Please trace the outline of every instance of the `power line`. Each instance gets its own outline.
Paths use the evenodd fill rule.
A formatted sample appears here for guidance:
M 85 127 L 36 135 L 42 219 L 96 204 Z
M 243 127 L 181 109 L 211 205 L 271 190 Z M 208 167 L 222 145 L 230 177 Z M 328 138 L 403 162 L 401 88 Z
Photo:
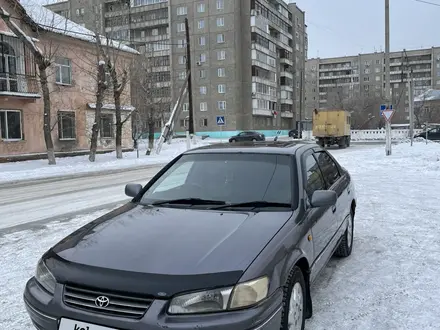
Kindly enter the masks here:
M 431 5 L 440 7 L 440 4 L 427 1 L 423 0 L 414 0 L 414 1 L 422 3 Z

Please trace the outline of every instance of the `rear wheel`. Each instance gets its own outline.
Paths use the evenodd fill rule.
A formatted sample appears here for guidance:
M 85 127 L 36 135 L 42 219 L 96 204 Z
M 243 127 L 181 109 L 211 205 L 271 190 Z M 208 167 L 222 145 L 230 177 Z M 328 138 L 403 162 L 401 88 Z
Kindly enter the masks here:
M 304 277 L 300 267 L 295 266 L 290 274 L 288 282 L 284 288 L 283 309 L 281 324 L 281 330 L 304 330 L 305 324 L 306 295 L 306 290 Z
M 254 137 L 252 140 L 252 142 L 256 142 L 257 141 Z
M 231 143 L 235 143 L 236 141 L 237 140 L 233 139 L 232 138 Z

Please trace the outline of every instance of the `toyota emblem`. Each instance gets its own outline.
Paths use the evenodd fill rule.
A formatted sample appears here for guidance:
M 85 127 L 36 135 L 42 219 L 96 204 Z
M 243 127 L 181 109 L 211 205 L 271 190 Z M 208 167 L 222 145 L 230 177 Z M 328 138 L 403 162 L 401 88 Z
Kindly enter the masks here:
M 110 301 L 108 297 L 104 296 L 100 296 L 95 299 L 95 304 L 96 306 L 101 308 L 105 308 L 109 305 Z

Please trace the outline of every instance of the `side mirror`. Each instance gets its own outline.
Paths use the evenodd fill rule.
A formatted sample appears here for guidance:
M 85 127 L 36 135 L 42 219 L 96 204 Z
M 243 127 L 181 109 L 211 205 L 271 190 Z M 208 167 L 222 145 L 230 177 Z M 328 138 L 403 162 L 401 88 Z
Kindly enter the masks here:
M 132 184 L 127 184 L 125 187 L 125 194 L 129 197 L 135 197 L 139 194 L 142 189 L 143 188 L 141 184 L 134 184 L 130 183 Z
M 331 206 L 335 205 L 337 202 L 337 196 L 336 192 L 328 190 L 318 190 L 313 193 L 311 200 L 311 204 L 313 208 Z

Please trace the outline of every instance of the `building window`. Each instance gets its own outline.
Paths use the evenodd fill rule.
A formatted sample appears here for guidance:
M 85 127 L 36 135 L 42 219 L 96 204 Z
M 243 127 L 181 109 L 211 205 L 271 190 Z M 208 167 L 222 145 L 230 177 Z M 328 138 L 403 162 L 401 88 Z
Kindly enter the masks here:
M 178 7 L 177 10 L 177 15 L 179 16 L 183 15 L 187 15 L 187 7 Z
M 201 118 L 199 122 L 200 127 L 207 127 L 208 125 L 208 119 L 206 118 Z
M 204 13 L 205 11 L 205 3 L 198 3 L 197 6 L 197 12 L 200 13 Z
M 198 23 L 198 29 L 204 29 L 205 25 L 205 20 L 203 19 L 201 20 L 199 20 Z
M 376 81 L 381 81 L 381 77 L 380 76 L 376 76 L 375 80 L 376 78 Z
M 218 87 L 218 93 L 222 94 L 226 92 L 226 86 L 223 84 L 219 84 Z
M 178 34 L 180 32 L 185 32 L 185 23 L 177 23 L 177 30 Z
M 68 140 L 75 139 L 76 137 L 75 113 L 76 112 L 70 111 L 59 111 L 58 114 L 58 135 L 60 140 Z
M 182 107 L 182 111 L 186 112 L 189 111 L 189 103 L 183 103 Z
M 186 57 L 184 56 L 179 56 L 178 58 L 178 62 L 181 66 L 182 65 L 186 64 Z
M 181 80 L 185 80 L 186 78 L 186 71 L 182 71 L 184 72 L 179 72 L 178 79 Z
M 159 30 L 155 28 L 156 29 L 152 29 L 151 31 L 151 35 L 154 36 L 158 36 L 159 34 Z
M 217 104 L 218 110 L 222 110 L 222 111 L 226 110 L 226 101 L 218 101 Z
M 113 126 L 114 126 L 113 119 L 113 115 L 111 115 L 105 114 L 101 116 L 101 122 L 100 137 L 103 138 L 112 138 L 114 137 L 114 133 Z
M 219 19 L 218 17 L 216 21 L 217 23 L 217 27 L 223 27 L 225 23 L 224 18 L 225 17 L 219 17 Z
M 225 41 L 225 39 L 224 34 L 217 34 L 217 43 L 224 43 Z
M 207 87 L 205 86 L 200 86 L 200 94 L 202 95 L 206 95 L 207 93 Z
M 204 69 L 200 70 L 199 71 L 199 78 L 203 79 L 206 78 L 206 70 Z
M 216 5 L 217 10 L 223 10 L 224 8 L 224 0 L 217 0 Z
M 76 15 L 79 16 L 83 16 L 85 13 L 85 9 L 83 8 L 77 8 L 76 11 Z
M 368 82 L 369 81 L 369 77 L 367 76 L 363 78 L 364 82 Z
M 177 40 L 177 46 L 178 48 L 182 48 L 186 47 L 186 40 L 184 39 L 181 39 Z
M 71 85 L 72 79 L 71 75 L 72 73 L 71 67 L 71 63 L 70 59 L 64 58 L 56 58 L 55 62 L 56 76 L 56 83 L 61 84 L 67 85 Z
M 206 62 L 206 55 L 207 54 L 203 53 L 201 55 L 200 53 L 199 61 L 202 63 Z
M 0 138 L 4 140 L 22 140 L 22 128 L 21 111 L 15 110 L 0 110 Z
M 206 40 L 205 36 L 201 36 L 200 38 L 199 36 L 199 45 L 201 46 L 205 46 L 206 42 Z
M 208 110 L 207 103 L 205 102 L 201 102 L 200 105 L 200 111 L 206 111 Z
M 222 51 L 218 51 L 217 54 L 217 60 L 225 60 L 226 56 L 226 51 L 224 50 L 220 50 Z
M 225 68 L 218 68 L 218 77 L 224 77 L 226 76 L 225 72 Z

